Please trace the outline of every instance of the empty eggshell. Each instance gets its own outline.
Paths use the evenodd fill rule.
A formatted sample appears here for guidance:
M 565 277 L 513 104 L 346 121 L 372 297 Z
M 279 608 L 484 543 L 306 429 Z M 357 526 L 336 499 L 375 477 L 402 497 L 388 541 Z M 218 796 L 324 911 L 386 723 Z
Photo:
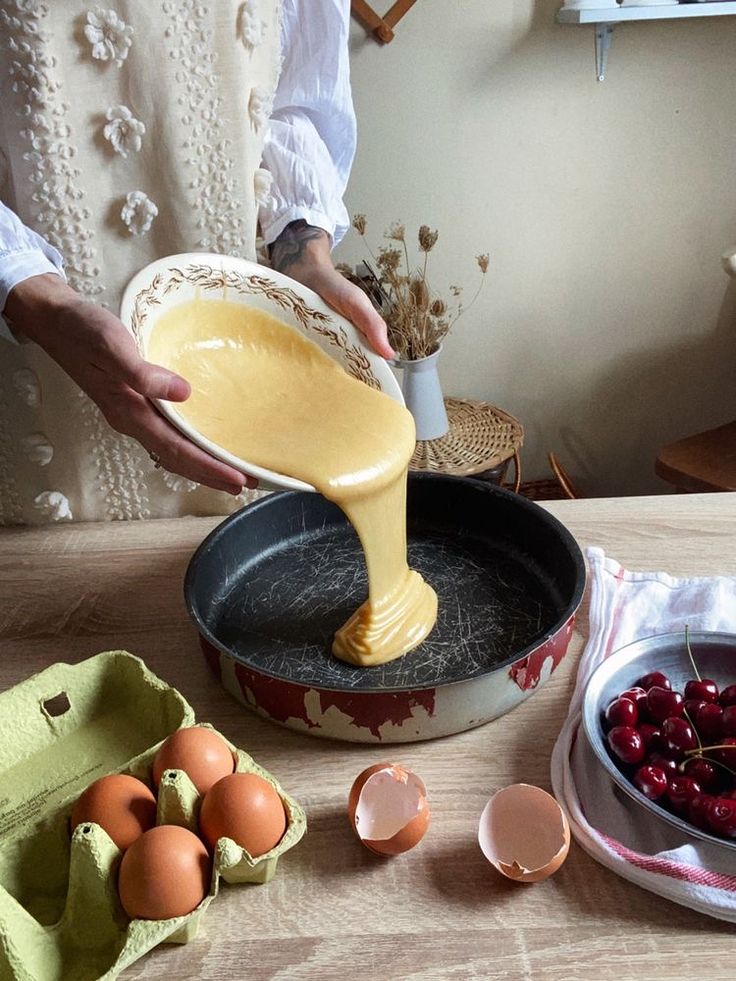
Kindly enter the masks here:
M 391 763 L 380 763 L 367 768 L 355 780 L 350 792 L 348 804 L 348 815 L 354 831 L 363 844 L 373 852 L 385 856 L 396 855 L 411 849 L 424 837 L 430 822 L 430 812 L 424 783 L 418 776 L 400 765 Z
M 478 834 L 479 844 L 486 858 L 505 876 L 519 882 L 538 882 L 552 875 L 561 866 L 568 854 L 570 842 L 570 831 L 566 817 L 555 798 L 540 788 L 525 784 L 513 784 L 499 791 L 489 800 L 481 815 Z

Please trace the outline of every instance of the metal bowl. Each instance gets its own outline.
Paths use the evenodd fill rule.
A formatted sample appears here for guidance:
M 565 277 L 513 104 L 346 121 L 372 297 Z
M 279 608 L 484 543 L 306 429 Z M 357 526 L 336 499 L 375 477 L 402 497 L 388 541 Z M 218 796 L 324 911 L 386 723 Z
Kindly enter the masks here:
M 622 648 L 607 658 L 596 670 L 589 681 L 584 696 L 582 716 L 584 731 L 598 759 L 615 783 L 631 798 L 650 813 L 686 834 L 708 841 L 732 851 L 736 850 L 736 842 L 709 834 L 668 811 L 641 793 L 618 767 L 607 746 L 603 724 L 603 714 L 610 701 L 650 671 L 659 670 L 670 678 L 673 688 L 682 692 L 686 682 L 695 676 L 686 648 L 684 630 L 676 633 L 653 636 L 636 641 Z M 722 688 L 736 682 L 736 635 L 716 632 L 699 632 L 689 634 L 690 645 L 697 668 L 702 677 L 712 679 Z

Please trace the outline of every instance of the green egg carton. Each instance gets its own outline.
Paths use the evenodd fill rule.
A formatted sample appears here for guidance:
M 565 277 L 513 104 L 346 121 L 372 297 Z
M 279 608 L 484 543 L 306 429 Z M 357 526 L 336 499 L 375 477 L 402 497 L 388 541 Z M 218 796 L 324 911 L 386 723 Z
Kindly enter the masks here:
M 117 894 L 117 872 L 122 854 L 103 829 L 94 823 L 80 824 L 70 836 L 70 814 L 75 801 L 88 785 L 105 774 L 123 772 L 138 777 L 151 786 L 151 765 L 157 748 L 173 730 L 195 724 L 193 710 L 181 694 L 156 677 L 139 658 L 125 651 L 108 651 L 75 665 L 57 663 L 0 696 L 0 981 L 108 981 L 161 942 L 186 943 L 195 936 L 204 911 L 217 894 L 220 876 L 229 883 L 264 883 L 274 875 L 279 857 L 300 840 L 307 827 L 303 809 L 247 754 L 230 743 L 238 771 L 255 772 L 271 783 L 282 798 L 288 820 L 287 831 L 274 849 L 256 859 L 228 838 L 219 839 L 215 855 L 210 893 L 189 915 L 161 921 L 131 920 L 124 913 Z M 196 832 L 200 798 L 185 772 L 168 769 L 161 778 L 156 823 L 179 824 Z

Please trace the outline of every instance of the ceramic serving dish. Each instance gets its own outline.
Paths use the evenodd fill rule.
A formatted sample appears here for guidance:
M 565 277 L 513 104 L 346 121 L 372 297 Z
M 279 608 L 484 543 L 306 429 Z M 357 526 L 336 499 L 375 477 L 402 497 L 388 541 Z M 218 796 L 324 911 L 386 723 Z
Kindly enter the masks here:
M 686 682 L 695 676 L 686 648 L 684 631 L 653 636 L 631 643 L 609 656 L 596 670 L 589 681 L 584 697 L 582 719 L 584 730 L 598 760 L 618 787 L 645 810 L 684 833 L 713 843 L 732 852 L 736 851 L 736 842 L 709 834 L 677 816 L 642 794 L 619 768 L 608 750 L 603 725 L 603 714 L 610 701 L 646 674 L 655 670 L 662 671 L 671 681 L 673 689 L 683 691 Z M 690 647 L 701 677 L 714 680 L 721 689 L 736 682 L 736 635 L 716 632 L 698 632 L 689 634 Z
M 278 318 L 291 328 L 306 336 L 342 366 L 348 374 L 381 391 L 403 404 L 400 388 L 387 362 L 368 347 L 361 335 L 351 323 L 332 309 L 314 292 L 279 272 L 241 258 L 205 253 L 186 253 L 162 258 L 148 265 L 134 276 L 125 289 L 121 304 L 120 320 L 132 331 L 142 357 L 147 357 L 148 339 L 157 320 L 165 310 L 196 297 L 226 298 L 230 302 L 262 310 Z M 191 426 L 179 413 L 176 403 L 157 399 L 157 405 L 164 416 L 192 441 L 217 458 L 257 478 L 262 489 L 314 491 L 312 486 L 298 479 L 263 468 L 237 457 L 213 443 Z

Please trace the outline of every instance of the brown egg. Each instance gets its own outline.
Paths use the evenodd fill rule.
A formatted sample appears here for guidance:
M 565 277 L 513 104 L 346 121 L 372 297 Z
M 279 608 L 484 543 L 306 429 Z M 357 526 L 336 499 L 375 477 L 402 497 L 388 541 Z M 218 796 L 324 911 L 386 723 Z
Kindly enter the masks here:
M 180 728 L 166 739 L 156 754 L 153 764 L 153 781 L 158 788 L 163 772 L 168 769 L 179 769 L 185 771 L 200 794 L 204 794 L 219 780 L 224 776 L 233 773 L 235 763 L 232 752 L 226 742 L 213 730 L 199 726 Z
M 196 908 L 209 892 L 213 862 L 202 841 L 187 829 L 172 825 L 162 825 L 145 832 L 124 854 L 120 867 L 118 885 L 121 902 L 127 915 L 133 919 L 161 920 L 186 915 Z
M 367 768 L 354 781 L 349 795 L 348 814 L 353 830 L 364 845 L 375 853 L 386 856 L 396 855 L 409 850 L 419 843 L 427 831 L 430 821 L 430 814 L 425 785 L 418 776 L 398 764 L 382 763 Z
M 141 781 L 129 775 L 113 774 L 98 779 L 85 790 L 74 805 L 71 817 L 72 832 L 80 823 L 93 822 L 101 826 L 120 849 L 125 850 L 146 831 L 156 824 L 156 800 L 150 789 Z
M 259 857 L 276 846 L 286 832 L 287 820 L 283 802 L 275 789 L 268 781 L 256 774 L 238 772 L 220 779 L 208 792 L 203 800 L 200 815 L 200 831 L 213 851 L 219 838 L 228 837 L 247 851 L 251 857 Z
M 557 871 L 567 857 L 570 844 L 570 831 L 567 818 L 554 797 L 540 788 L 525 784 L 513 784 L 499 791 L 490 799 L 480 818 L 478 838 L 481 849 L 488 860 L 505 876 L 516 881 L 532 883 L 544 880 Z

